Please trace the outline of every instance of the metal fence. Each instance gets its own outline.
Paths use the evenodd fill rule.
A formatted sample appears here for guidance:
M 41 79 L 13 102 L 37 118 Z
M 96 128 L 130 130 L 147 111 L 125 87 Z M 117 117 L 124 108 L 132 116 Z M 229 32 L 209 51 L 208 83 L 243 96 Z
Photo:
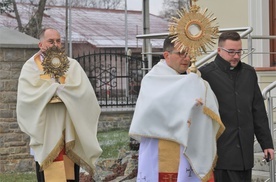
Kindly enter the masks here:
M 83 68 L 87 75 L 94 89 L 100 105 L 102 107 L 134 107 L 139 93 L 140 88 L 140 84 L 143 76 L 142 70 L 145 66 L 146 62 L 138 57 L 134 57 L 125 55 L 123 51 L 109 50 L 105 50 L 101 51 L 95 52 L 89 54 L 76 57 L 75 58 L 80 64 Z

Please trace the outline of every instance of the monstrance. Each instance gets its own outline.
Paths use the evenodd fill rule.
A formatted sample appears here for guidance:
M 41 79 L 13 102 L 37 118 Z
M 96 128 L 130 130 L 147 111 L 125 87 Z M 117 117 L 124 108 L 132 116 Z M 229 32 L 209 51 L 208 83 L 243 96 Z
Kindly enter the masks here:
M 191 58 L 191 62 L 190 71 L 197 72 L 197 68 L 195 65 L 196 57 L 201 55 L 202 51 L 206 53 L 206 47 L 210 48 L 216 43 L 212 40 L 218 38 L 218 25 L 212 26 L 210 25 L 215 22 L 216 18 L 212 14 L 207 12 L 209 10 L 206 8 L 201 12 L 199 12 L 200 8 L 196 3 L 197 0 L 193 0 L 193 2 L 189 10 L 183 8 L 177 11 L 178 17 L 172 17 L 172 21 L 170 22 L 169 29 L 169 34 L 174 39 L 172 40 L 179 51 L 186 51 Z
M 53 46 L 49 48 L 44 52 L 44 59 L 42 63 L 44 74 L 49 74 L 51 78 L 54 78 L 56 82 L 60 83 L 59 78 L 65 75 L 66 72 L 69 68 L 69 61 L 66 55 L 64 50 L 58 47 L 54 46 Z M 56 95 L 51 98 L 50 103 L 55 103 L 62 102 L 60 98 Z

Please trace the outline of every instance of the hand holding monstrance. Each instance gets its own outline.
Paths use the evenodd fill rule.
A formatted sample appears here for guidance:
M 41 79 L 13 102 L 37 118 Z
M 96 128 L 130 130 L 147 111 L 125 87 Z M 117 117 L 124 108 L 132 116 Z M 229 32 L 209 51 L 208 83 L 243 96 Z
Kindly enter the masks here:
M 53 46 L 49 48 L 44 52 L 44 59 L 42 63 L 44 74 L 49 74 L 51 78 L 54 78 L 57 83 L 60 83 L 60 78 L 65 75 L 65 73 L 69 68 L 69 62 L 67 57 L 63 49 L 61 49 L 55 46 Z M 50 102 L 51 103 L 55 103 L 62 102 L 60 98 L 57 96 L 53 96 L 53 97 Z

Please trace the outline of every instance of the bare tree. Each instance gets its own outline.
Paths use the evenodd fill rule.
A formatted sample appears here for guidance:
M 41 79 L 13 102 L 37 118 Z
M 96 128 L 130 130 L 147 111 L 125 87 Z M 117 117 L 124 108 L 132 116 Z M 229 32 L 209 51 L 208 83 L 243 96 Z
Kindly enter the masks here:
M 122 9 L 124 4 L 124 1 L 122 0 L 72 0 L 71 3 L 72 3 L 72 7 L 91 7 L 105 9 Z
M 13 0 L 12 2 L 14 11 L 15 12 L 15 16 L 18 24 L 18 28 L 20 32 L 23 32 L 23 28 L 22 24 L 18 11 L 16 4 L 17 3 Z
M 11 3 L 12 5 L 11 0 L 2 0 L 0 3 L 0 14 L 8 12 L 13 12 L 13 9 L 11 7 Z
M 54 5 L 52 6 L 56 5 L 59 5 L 59 3 L 60 5 L 59 0 L 47 0 L 46 6 L 47 5 L 51 5 L 49 6 Z
M 47 5 L 58 5 L 65 6 L 65 0 L 28 0 L 28 4 L 29 2 L 31 6 L 32 7 L 30 13 L 31 15 L 29 20 L 27 24 L 25 25 L 22 24 L 21 18 L 18 10 L 17 3 L 26 3 L 26 0 L 2 0 L 2 4 L 0 1 L 0 13 L 5 12 L 9 13 L 14 11 L 16 20 L 18 25 L 18 30 L 27 34 L 33 37 L 39 38 L 38 37 L 38 35 L 42 27 L 43 16 L 46 4 Z M 71 6 L 74 7 L 90 7 L 106 9 L 122 9 L 124 6 L 124 1 L 122 0 L 71 0 Z M 10 7 L 11 5 L 12 9 Z
M 163 0 L 163 8 L 161 9 L 164 9 L 160 12 L 160 16 L 163 17 L 168 20 L 172 17 L 177 15 L 177 10 L 179 10 L 184 7 L 184 8 L 188 9 L 191 5 L 191 0 Z
M 92 0 L 93 1 L 89 0 L 71 0 L 71 6 L 74 7 L 94 7 L 96 6 L 96 2 Z
M 25 33 L 27 33 L 27 34 L 38 38 L 39 31 L 40 31 L 42 27 L 42 23 L 44 11 L 45 10 L 46 0 L 40 0 L 38 6 L 37 10 L 35 11 L 34 16 L 32 16 L 29 22 L 25 27 Z
M 124 8 L 124 0 L 71 0 L 71 6 L 74 7 L 90 7 L 106 9 L 120 9 Z M 65 6 L 66 2 L 66 0 L 47 0 L 46 3 L 46 5 L 50 5 Z M 16 2 L 21 3 L 25 3 L 27 2 L 34 5 L 39 4 L 39 2 L 42 0 L 13 0 Z M 13 1 L 11 0 L 1 0 L 4 1 Z M 1 2 L 0 4 L 1 6 Z
M 122 4 L 122 0 L 100 0 L 98 5 L 100 6 L 97 8 L 110 9 L 115 9 L 121 6 Z
M 17 21 L 18 26 L 18 30 L 21 32 L 23 32 L 33 37 L 39 38 L 38 37 L 39 31 L 41 30 L 43 17 L 44 12 L 46 3 L 46 0 L 39 0 L 39 3 L 35 5 L 33 1 L 31 0 L 30 1 L 31 5 L 35 6 L 34 7 L 33 9 L 34 11 L 28 23 L 24 26 L 23 27 L 22 23 L 17 6 L 17 4 L 16 0 L 10 0 L 11 4 L 12 2 L 14 13 L 15 13 L 15 17 Z

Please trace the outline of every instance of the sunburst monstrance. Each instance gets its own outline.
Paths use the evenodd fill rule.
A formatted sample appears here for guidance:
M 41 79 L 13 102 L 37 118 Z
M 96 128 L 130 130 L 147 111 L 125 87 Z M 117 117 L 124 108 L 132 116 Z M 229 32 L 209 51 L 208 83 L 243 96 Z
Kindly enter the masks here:
M 45 57 L 43 62 L 42 63 L 43 69 L 45 74 L 50 74 L 51 76 L 51 77 L 55 78 L 58 83 L 58 78 L 64 75 L 65 73 L 69 68 L 69 62 L 64 50 L 55 46 L 52 46 L 45 51 L 44 55 Z
M 207 8 L 200 12 L 199 13 L 200 7 L 195 4 L 197 0 L 193 0 L 193 3 L 189 10 L 183 9 L 177 11 L 178 17 L 172 17 L 172 22 L 170 22 L 169 31 L 169 35 L 173 37 L 172 43 L 173 41 L 176 47 L 181 51 L 187 51 L 191 58 L 191 63 L 190 71 L 194 72 L 198 71 L 195 65 L 196 57 L 201 55 L 202 51 L 206 53 L 206 47 L 210 48 L 216 43 L 212 40 L 218 38 L 218 26 L 211 26 L 212 23 L 215 23 L 216 18 L 212 14 L 207 12 L 208 10 Z
M 55 81 L 59 83 L 59 78 L 65 75 L 65 74 L 69 68 L 69 61 L 66 55 L 64 50 L 58 47 L 54 46 L 53 46 L 49 48 L 44 52 L 44 55 L 45 57 L 42 63 L 44 74 L 49 74 L 53 79 L 54 77 Z M 49 102 L 52 103 L 59 103 L 63 101 L 56 95 L 55 94 Z

